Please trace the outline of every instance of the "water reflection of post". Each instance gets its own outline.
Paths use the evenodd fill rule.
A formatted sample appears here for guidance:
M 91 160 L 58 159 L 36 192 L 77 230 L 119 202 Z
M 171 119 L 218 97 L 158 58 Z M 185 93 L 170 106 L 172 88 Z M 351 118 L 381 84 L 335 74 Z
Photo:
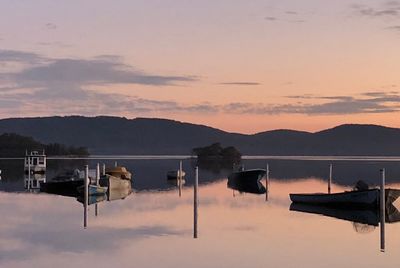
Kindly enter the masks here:
M 84 186 L 84 229 L 88 228 L 87 227 L 87 218 L 88 200 L 88 188 L 89 174 L 88 176 L 89 170 L 88 165 L 85 165 L 85 169 Z
M 178 174 L 178 185 L 179 193 L 179 197 L 181 197 L 182 191 L 182 161 L 180 161 L 180 164 Z
M 333 170 L 333 166 L 334 165 L 330 164 L 330 169 L 328 183 L 328 192 L 330 195 L 331 191 L 332 175 Z
M 29 155 L 28 157 L 28 188 L 27 186 L 28 191 L 30 190 L 31 180 L 31 159 Z
M 385 208 L 386 204 L 385 199 L 385 169 L 382 169 L 381 172 L 381 176 L 380 195 L 380 246 L 381 252 L 384 252 L 385 250 Z
M 97 163 L 96 172 L 96 185 L 99 186 L 100 174 L 100 165 L 101 164 Z M 98 214 L 98 205 L 96 201 L 95 206 L 95 215 L 97 218 Z
M 194 218 L 193 233 L 193 237 L 196 238 L 198 237 L 198 229 L 197 231 L 198 225 L 197 226 L 198 216 L 198 178 L 198 167 L 196 167 L 195 169 L 195 173 L 194 192 Z

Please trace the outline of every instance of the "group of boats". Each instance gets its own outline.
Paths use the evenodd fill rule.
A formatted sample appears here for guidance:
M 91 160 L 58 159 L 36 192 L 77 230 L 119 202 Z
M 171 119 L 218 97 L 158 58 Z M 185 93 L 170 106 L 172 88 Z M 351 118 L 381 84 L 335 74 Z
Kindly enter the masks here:
M 381 189 L 368 187 L 365 183 L 359 182 L 353 190 L 336 193 L 290 193 L 289 196 L 292 203 L 290 210 L 324 215 L 347 219 L 351 218 L 359 222 L 365 222 L 376 226 L 378 217 L 376 212 L 380 205 L 382 196 Z M 85 195 L 89 196 L 89 204 L 101 200 L 123 198 L 132 192 L 131 186 L 132 174 L 123 166 L 104 167 L 101 173 L 98 165 L 96 171 L 83 170 L 66 171 L 49 181 L 40 182 L 40 191 L 55 194 L 74 197 L 83 202 Z M 227 187 L 243 193 L 264 194 L 268 192 L 269 169 L 241 169 L 231 173 L 228 177 Z M 46 154 L 34 151 L 26 155 L 24 165 L 25 172 L 31 180 L 36 174 L 44 174 L 46 169 Z M 400 195 L 400 189 L 385 189 L 383 194 L 386 210 L 386 221 L 400 221 L 400 213 L 392 204 Z M 167 182 L 181 188 L 185 181 L 185 173 L 182 169 L 182 162 L 179 169 L 167 171 Z M 264 187 L 262 181 L 265 177 L 267 182 Z
M 119 166 L 104 168 L 101 175 L 98 166 L 95 172 L 87 170 L 83 171 L 77 169 L 72 171 L 68 171 L 55 177 L 51 181 L 45 182 L 40 184 L 40 191 L 43 192 L 66 196 L 77 197 L 79 202 L 86 193 L 89 197 L 89 200 L 101 199 L 102 196 L 109 198 L 118 191 L 129 192 L 131 191 L 131 183 L 132 175 L 125 167 Z

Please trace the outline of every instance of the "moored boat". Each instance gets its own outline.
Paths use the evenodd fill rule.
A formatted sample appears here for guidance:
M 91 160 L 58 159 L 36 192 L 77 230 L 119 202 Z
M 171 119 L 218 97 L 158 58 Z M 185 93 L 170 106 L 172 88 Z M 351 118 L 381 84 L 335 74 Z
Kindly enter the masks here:
M 290 198 L 293 203 L 298 203 L 319 205 L 334 206 L 342 206 L 365 207 L 378 207 L 380 202 L 380 189 L 368 189 L 366 190 L 357 190 L 347 191 L 339 193 L 332 193 L 298 194 L 289 194 Z M 385 189 L 385 205 L 392 204 L 400 195 L 400 190 L 396 189 L 392 189 L 388 188 L 390 189 Z
M 227 184 L 228 188 L 229 188 L 243 192 L 258 194 L 262 194 L 266 193 L 266 189 L 260 181 L 265 177 L 266 173 L 266 169 L 251 169 L 249 170 L 245 170 L 234 172 L 228 176 L 228 180 Z
M 130 180 L 132 179 L 132 175 L 125 167 L 119 166 L 114 166 L 116 167 L 107 168 L 105 171 L 106 174 L 126 180 Z
M 267 171 L 264 169 L 250 169 L 246 170 L 243 170 L 231 173 L 228 177 L 228 180 L 241 180 L 249 182 L 258 182 L 263 178 L 266 176 Z

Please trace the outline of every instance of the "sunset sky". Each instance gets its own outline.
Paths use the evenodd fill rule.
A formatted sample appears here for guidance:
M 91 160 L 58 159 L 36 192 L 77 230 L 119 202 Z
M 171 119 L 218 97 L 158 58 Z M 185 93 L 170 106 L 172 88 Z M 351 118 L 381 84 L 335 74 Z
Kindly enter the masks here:
M 307 0 L 300 1 L 290 0 L 203 0 L 83 1 L 53 1 L 49 0 L 27 1 L 0 0 L 0 118 L 63 115 L 112 115 L 130 117 L 158 117 L 208 125 L 228 131 L 251 133 L 280 128 L 314 131 L 344 123 L 370 123 L 400 128 L 400 1 L 339 0 L 335 1 Z

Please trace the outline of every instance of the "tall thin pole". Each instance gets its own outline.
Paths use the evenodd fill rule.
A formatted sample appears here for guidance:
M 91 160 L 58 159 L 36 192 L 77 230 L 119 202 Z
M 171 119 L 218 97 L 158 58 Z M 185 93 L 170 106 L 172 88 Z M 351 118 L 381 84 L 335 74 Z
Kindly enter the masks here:
M 380 246 L 381 252 L 384 252 L 385 250 L 385 209 L 386 205 L 385 198 L 385 169 L 382 169 L 381 172 L 381 176 L 380 195 Z
M 330 195 L 331 191 L 332 175 L 333 171 L 333 166 L 334 165 L 330 164 L 329 174 L 328 187 L 328 192 Z
M 194 192 L 194 220 L 193 233 L 193 237 L 196 238 L 198 237 L 198 223 L 197 225 L 198 217 L 198 182 L 199 178 L 198 173 L 198 167 L 196 167 L 195 169 L 195 173 Z
M 103 163 L 102 168 L 102 175 L 105 176 L 106 175 L 106 171 L 104 170 L 106 170 L 105 165 L 105 163 Z
M 178 183 L 179 193 L 179 197 L 181 197 L 182 191 L 182 161 L 180 161 L 179 169 L 178 174 Z
M 100 165 L 101 164 L 97 163 L 96 170 L 96 185 L 99 186 L 100 174 Z M 98 205 L 96 202 L 95 207 L 95 215 L 97 218 L 98 214 Z
M 269 176 L 270 172 L 269 168 L 269 164 L 267 163 L 266 178 L 266 201 L 268 201 L 269 187 Z
M 31 182 L 31 159 L 29 155 L 28 158 L 28 188 L 27 186 L 28 190 L 30 190 Z
M 100 167 L 99 163 L 97 163 L 96 170 L 96 185 L 99 186 L 100 174 Z
M 87 227 L 87 217 L 88 199 L 88 188 L 89 182 L 88 184 L 89 178 L 88 172 L 89 174 L 89 169 L 88 165 L 85 165 L 85 170 L 84 187 L 84 229 L 88 228 Z

